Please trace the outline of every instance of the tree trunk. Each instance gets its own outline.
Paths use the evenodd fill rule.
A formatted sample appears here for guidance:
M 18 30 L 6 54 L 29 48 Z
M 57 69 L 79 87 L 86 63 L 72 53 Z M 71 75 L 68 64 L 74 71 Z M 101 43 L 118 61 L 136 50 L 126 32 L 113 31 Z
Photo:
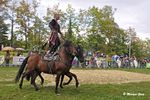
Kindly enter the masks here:
M 28 46 L 27 39 L 27 27 L 25 27 L 25 49 L 27 49 L 27 44 Z
M 13 37 L 14 33 L 13 33 L 14 21 L 12 17 L 11 24 L 11 45 L 13 48 Z

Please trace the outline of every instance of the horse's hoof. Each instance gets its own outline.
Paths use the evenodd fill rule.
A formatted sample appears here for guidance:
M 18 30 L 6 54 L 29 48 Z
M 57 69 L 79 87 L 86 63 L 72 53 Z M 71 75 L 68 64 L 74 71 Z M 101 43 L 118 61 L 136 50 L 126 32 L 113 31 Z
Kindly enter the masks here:
M 77 89 L 79 87 L 79 83 L 77 83 L 76 86 Z
M 61 86 L 59 87 L 63 89 L 63 86 Z
M 31 84 L 30 87 L 33 88 L 34 88 L 33 84 Z
M 60 94 L 56 89 L 55 93 L 58 97 Z
M 19 85 L 19 88 L 22 89 L 22 85 Z
M 44 83 L 45 82 L 41 82 L 42 87 Z
M 60 94 L 58 93 L 55 94 L 58 96 L 60 96 Z
M 39 88 L 36 88 L 35 91 L 39 91 Z
M 67 85 L 67 83 L 63 83 L 63 85 Z

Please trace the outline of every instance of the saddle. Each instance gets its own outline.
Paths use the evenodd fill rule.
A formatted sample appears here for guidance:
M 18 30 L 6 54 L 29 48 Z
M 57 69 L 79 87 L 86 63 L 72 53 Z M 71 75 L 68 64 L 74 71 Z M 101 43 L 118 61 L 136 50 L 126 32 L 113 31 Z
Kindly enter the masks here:
M 57 60 L 58 56 L 58 52 L 57 51 L 52 54 L 46 54 L 45 53 L 44 60 L 52 61 L 53 59 L 53 61 Z

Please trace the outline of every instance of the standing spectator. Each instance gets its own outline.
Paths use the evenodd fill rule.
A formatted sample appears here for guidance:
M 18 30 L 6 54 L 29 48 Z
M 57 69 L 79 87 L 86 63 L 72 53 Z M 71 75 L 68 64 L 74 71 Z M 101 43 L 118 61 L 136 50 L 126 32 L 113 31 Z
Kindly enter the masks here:
M 79 67 L 79 62 L 77 57 L 76 56 L 73 60 L 72 65 L 75 67 Z
M 135 68 L 134 63 L 134 58 L 132 57 L 130 58 L 129 59 L 130 63 L 129 63 L 131 68 Z
M 104 55 L 103 53 L 102 60 L 102 68 L 107 68 L 106 57 L 105 53 Z
M 107 68 L 111 68 L 111 64 L 112 60 L 110 56 L 108 55 L 106 55 L 106 60 Z
M 137 68 L 138 67 L 138 63 L 136 58 L 135 55 L 133 59 L 134 65 L 134 67 Z
M 116 62 L 118 58 L 118 55 L 113 55 L 112 58 L 112 68 L 116 68 L 117 67 L 117 63 Z
M 129 57 L 127 55 L 124 60 L 125 60 L 125 68 L 130 68 L 130 64 Z
M 18 51 L 16 56 L 21 56 L 22 52 L 20 51 Z
M 118 68 L 121 68 L 121 61 L 120 57 L 116 59 L 118 60 L 116 61 L 117 63 Z
M 10 56 L 10 52 L 8 51 L 6 51 L 5 58 L 5 62 L 6 66 L 9 66 Z

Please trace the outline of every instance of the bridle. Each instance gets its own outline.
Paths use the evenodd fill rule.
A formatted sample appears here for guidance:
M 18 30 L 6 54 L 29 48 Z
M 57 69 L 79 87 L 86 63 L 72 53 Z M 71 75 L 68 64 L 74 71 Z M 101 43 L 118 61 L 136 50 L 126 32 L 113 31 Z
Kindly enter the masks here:
M 83 59 L 84 60 L 83 54 L 83 50 L 81 46 L 78 45 L 76 48 L 77 53 L 76 53 L 75 57 L 76 56 L 81 63 L 80 59 L 81 61 Z

